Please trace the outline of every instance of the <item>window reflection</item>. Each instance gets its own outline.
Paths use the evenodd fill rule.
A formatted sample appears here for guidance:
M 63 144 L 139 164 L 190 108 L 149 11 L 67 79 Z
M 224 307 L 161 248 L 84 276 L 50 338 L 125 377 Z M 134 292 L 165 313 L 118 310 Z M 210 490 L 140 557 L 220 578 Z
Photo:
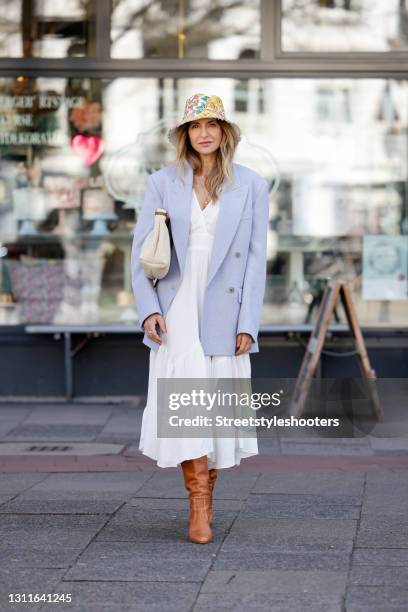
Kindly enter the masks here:
M 175 58 L 238 59 L 243 48 L 249 47 L 253 57 L 259 57 L 260 39 L 260 0 L 239 0 L 235 2 L 225 2 L 221 0 L 114 0 L 112 8 L 111 41 L 111 57 L 116 58 Z
M 405 325 L 408 305 L 408 272 L 407 135 L 408 81 L 373 79 L 149 79 L 120 78 L 111 80 L 50 78 L 30 79 L 0 79 L 0 319 L 2 323 L 40 322 L 57 323 L 102 322 L 137 322 L 130 272 L 131 234 L 142 202 L 148 174 L 174 160 L 174 149 L 167 143 L 166 130 L 183 113 L 185 98 L 198 91 L 221 95 L 228 115 L 241 126 L 243 137 L 234 160 L 252 168 L 267 178 L 272 187 L 279 178 L 279 190 L 271 195 L 268 246 L 268 278 L 261 323 L 295 324 L 312 320 L 327 277 L 349 279 L 359 318 L 363 325 Z
M 95 16 L 96 0 L 12 0 L 0 0 L 0 57 L 38 57 L 49 58 L 95 56 Z
M 408 46 L 408 3 L 404 0 L 282 0 L 282 50 L 287 51 L 307 51 L 312 52 L 329 51 L 336 52 L 349 51 L 372 52 L 406 50 Z

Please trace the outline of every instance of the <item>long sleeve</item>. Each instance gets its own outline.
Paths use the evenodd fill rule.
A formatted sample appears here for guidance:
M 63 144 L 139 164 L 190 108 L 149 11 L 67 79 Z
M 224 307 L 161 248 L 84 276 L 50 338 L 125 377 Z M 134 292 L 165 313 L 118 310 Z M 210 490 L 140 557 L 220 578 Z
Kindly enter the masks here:
M 267 264 L 267 239 L 269 216 L 269 208 L 268 183 L 264 180 L 257 194 L 254 202 L 252 228 L 251 236 L 242 292 L 242 300 L 238 320 L 237 333 L 246 333 L 251 335 L 254 343 L 257 340 L 265 291 Z
M 154 313 L 162 314 L 156 291 L 153 285 L 153 281 L 147 278 L 141 265 L 139 259 L 141 248 L 144 241 L 147 236 L 154 228 L 154 215 L 155 209 L 162 206 L 161 196 L 156 187 L 153 178 L 149 175 L 147 183 L 143 205 L 134 228 L 131 258 L 131 267 L 132 287 L 139 317 L 139 321 L 142 328 L 146 318 Z

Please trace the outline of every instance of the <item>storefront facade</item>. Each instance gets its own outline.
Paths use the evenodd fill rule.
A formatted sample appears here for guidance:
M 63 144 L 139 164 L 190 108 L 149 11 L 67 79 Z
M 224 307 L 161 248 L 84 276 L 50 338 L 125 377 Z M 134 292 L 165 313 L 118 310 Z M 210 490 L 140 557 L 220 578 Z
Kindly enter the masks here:
M 268 276 L 260 334 L 261 353 L 254 361 L 254 375 L 296 376 L 304 346 L 291 337 L 292 330 L 313 322 L 325 278 L 348 279 L 359 320 L 378 353 L 377 374 L 405 376 L 408 362 L 408 79 L 408 9 L 405 1 L 327 0 L 256 0 L 241 2 L 114 0 L 20 0 L 0 3 L 0 357 L 2 364 L 0 397 L 58 396 L 71 391 L 75 367 L 75 395 L 131 395 L 147 388 L 147 351 L 143 344 L 131 286 L 130 261 L 132 234 L 148 174 L 174 160 L 174 150 L 165 137 L 168 128 L 182 112 L 185 99 L 194 92 L 217 93 L 223 99 L 228 115 L 242 127 L 243 137 L 235 160 L 259 171 L 270 183 L 270 213 L 268 243 Z M 331 376 L 354 369 L 342 360 L 326 366 Z M 276 359 L 277 347 L 289 357 Z

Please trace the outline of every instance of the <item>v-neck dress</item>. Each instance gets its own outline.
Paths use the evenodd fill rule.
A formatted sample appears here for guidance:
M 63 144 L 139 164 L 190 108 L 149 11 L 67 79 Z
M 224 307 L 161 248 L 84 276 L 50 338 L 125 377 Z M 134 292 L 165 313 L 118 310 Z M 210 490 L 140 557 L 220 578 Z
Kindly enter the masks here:
M 235 437 L 223 438 L 217 436 L 201 438 L 157 438 L 157 378 L 251 378 L 251 365 L 249 352 L 240 355 L 212 356 L 205 355 L 199 337 L 200 324 L 203 313 L 203 304 L 209 266 L 219 209 L 219 200 L 210 203 L 202 210 L 193 188 L 191 207 L 190 229 L 184 274 L 180 285 L 165 317 L 167 333 L 161 333 L 162 342 L 157 351 L 150 349 L 149 364 L 148 395 L 143 415 L 139 448 L 144 454 L 157 461 L 158 467 L 177 467 L 182 461 L 207 455 L 209 467 L 225 468 L 240 464 L 241 459 L 258 454 L 257 436 L 246 436 L 237 429 Z

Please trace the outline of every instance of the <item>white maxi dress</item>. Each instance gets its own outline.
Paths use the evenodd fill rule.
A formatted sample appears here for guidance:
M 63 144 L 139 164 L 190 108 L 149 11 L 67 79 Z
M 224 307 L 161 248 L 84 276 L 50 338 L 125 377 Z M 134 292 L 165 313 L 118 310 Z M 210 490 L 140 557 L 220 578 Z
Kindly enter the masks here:
M 203 301 L 219 208 L 218 200 L 201 209 L 193 188 L 189 237 L 184 274 L 181 283 L 165 317 L 167 333 L 161 333 L 162 342 L 157 351 L 150 348 L 148 389 L 147 400 L 143 414 L 139 449 L 147 456 L 157 461 L 158 467 L 177 467 L 182 461 L 207 455 L 209 468 L 227 468 L 240 464 L 241 459 L 258 454 L 258 447 L 256 435 L 250 437 L 241 435 L 238 429 L 235 437 L 222 438 L 215 436 L 195 438 L 157 438 L 157 378 L 251 378 L 251 365 L 249 352 L 240 355 L 212 356 L 205 355 L 199 337 L 200 322 L 203 312 Z

